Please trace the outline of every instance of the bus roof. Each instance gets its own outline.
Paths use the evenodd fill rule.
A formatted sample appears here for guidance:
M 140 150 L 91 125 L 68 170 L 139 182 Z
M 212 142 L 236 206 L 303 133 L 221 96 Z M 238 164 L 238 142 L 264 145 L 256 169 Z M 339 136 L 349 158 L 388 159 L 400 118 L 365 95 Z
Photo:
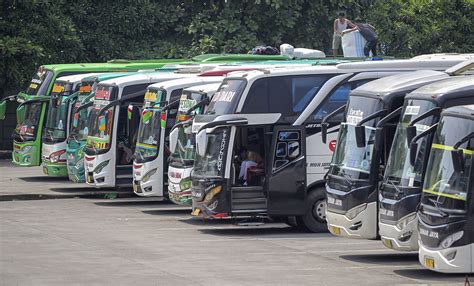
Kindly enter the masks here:
M 123 72 L 119 73 L 113 72 L 109 72 L 111 73 L 103 73 L 93 76 L 88 76 L 82 79 L 83 82 L 90 81 L 99 82 L 119 77 L 127 76 L 132 75 L 137 73 L 135 72 Z
M 473 121 L 474 119 L 474 105 L 472 104 L 470 105 L 456 106 L 444 109 L 441 115 L 452 115 L 466 117 L 470 117 Z
M 221 83 L 220 82 L 218 83 L 213 83 L 200 85 L 191 87 L 184 89 L 184 91 L 196 92 L 207 93 L 215 91 L 220 87 Z
M 425 54 L 413 57 L 412 60 L 441 60 L 445 59 L 456 60 L 465 60 L 474 59 L 474 53 L 437 53 L 433 54 Z
M 407 98 L 414 99 L 421 99 L 434 100 L 442 104 L 442 101 L 448 100 L 453 97 L 458 97 L 463 96 L 470 97 L 474 97 L 474 76 L 456 76 L 443 80 L 432 83 L 421 87 L 415 90 L 408 95 L 407 94 Z
M 172 89 L 174 89 L 186 87 L 190 85 L 194 85 L 198 84 L 201 85 L 205 83 L 220 83 L 223 79 L 225 77 L 189 77 L 187 78 L 183 78 L 171 80 L 153 84 L 149 86 L 149 88 Z
M 70 83 L 79 82 L 88 77 L 95 77 L 101 75 L 101 73 L 84 73 L 82 74 L 78 74 L 66 76 L 63 76 L 56 79 L 56 82 L 60 81 L 61 82 L 66 82 Z
M 401 71 L 428 70 L 436 70 L 443 71 L 463 61 L 463 59 L 453 60 L 395 60 L 377 61 L 355 62 L 339 64 L 335 66 L 297 66 L 299 65 L 278 67 L 279 66 L 262 66 L 255 70 L 249 71 L 238 71 L 227 74 L 229 78 L 245 78 L 248 80 L 261 77 L 292 75 L 298 75 L 324 73 L 345 73 L 369 71 L 386 71 L 390 72 Z
M 83 63 L 61 64 L 55 64 L 41 65 L 45 69 L 50 70 L 56 73 L 67 72 L 81 72 L 85 71 L 89 72 L 116 71 L 118 72 L 131 71 L 150 68 L 159 68 L 166 64 L 170 63 L 174 63 L 185 62 L 184 60 L 155 60 L 151 61 L 112 61 L 105 63 Z
M 398 94 L 404 94 L 422 86 L 430 83 L 434 81 L 438 81 L 449 77 L 446 73 L 437 71 L 427 70 L 420 70 L 411 72 L 398 74 L 371 81 L 353 90 L 350 94 L 352 96 L 369 96 L 382 98 Z
M 137 73 L 132 75 L 120 77 L 115 78 L 103 81 L 99 84 L 114 85 L 121 87 L 137 84 L 152 83 L 159 79 L 160 81 L 167 80 L 171 80 L 184 77 L 195 77 L 195 74 L 180 74 L 172 73 L 155 72 L 151 73 Z

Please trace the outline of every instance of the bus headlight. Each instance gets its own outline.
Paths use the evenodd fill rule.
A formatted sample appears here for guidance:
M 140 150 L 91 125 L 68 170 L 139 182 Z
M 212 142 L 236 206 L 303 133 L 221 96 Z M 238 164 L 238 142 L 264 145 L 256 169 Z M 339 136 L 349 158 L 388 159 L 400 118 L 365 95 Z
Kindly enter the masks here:
M 110 160 L 108 160 L 103 162 L 102 162 L 96 166 L 96 167 L 93 172 L 96 173 L 100 173 L 103 169 L 105 167 L 108 165 Z
M 358 206 L 357 206 L 353 208 L 348 211 L 347 210 L 346 217 L 348 217 L 349 219 L 353 219 L 360 213 L 367 208 L 367 204 L 363 204 Z
M 55 152 L 54 152 L 50 155 L 50 159 L 51 163 L 57 163 L 59 160 L 61 155 L 65 153 L 67 151 L 65 150 L 60 150 Z
M 400 230 L 405 229 L 408 224 L 415 219 L 417 218 L 416 213 L 412 213 L 404 217 L 397 222 L 396 227 Z
M 151 178 L 151 176 L 155 174 L 157 170 L 157 168 L 154 169 L 145 174 L 142 178 L 142 182 L 146 182 L 147 181 Z
M 448 248 L 455 242 L 462 238 L 464 231 L 461 231 L 454 233 L 445 238 L 441 243 L 440 246 L 445 249 Z
M 186 178 L 180 181 L 180 190 L 182 191 L 187 190 L 192 187 L 192 182 L 190 178 Z

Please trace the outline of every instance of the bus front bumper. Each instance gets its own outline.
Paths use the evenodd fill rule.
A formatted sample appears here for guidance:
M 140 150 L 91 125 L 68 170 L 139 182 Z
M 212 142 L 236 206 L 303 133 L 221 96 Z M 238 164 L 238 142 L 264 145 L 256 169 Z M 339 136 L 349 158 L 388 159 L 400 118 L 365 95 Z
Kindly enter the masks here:
M 24 143 L 20 144 L 14 141 L 13 144 L 12 161 L 13 165 L 25 167 L 38 166 L 41 164 L 39 157 L 39 152 L 34 143 L 35 142 L 28 143 Z
M 43 172 L 47 175 L 53 177 L 68 177 L 68 172 L 66 163 L 62 164 L 54 164 L 46 162 L 44 162 L 43 165 Z
M 339 214 L 331 211 L 327 211 L 326 216 L 328 226 L 329 230 L 333 235 L 338 236 L 351 238 L 364 239 L 375 239 L 377 236 L 377 202 L 367 203 L 366 207 L 351 219 L 347 215 L 348 211 L 346 214 Z
M 405 227 L 401 229 L 395 225 L 379 222 L 379 230 L 382 242 L 388 248 L 396 250 L 405 251 L 415 251 L 419 249 L 418 242 L 418 234 L 417 225 L 418 221 L 416 218 L 407 223 Z
M 169 198 L 174 204 L 190 206 L 192 205 L 192 193 L 191 188 L 189 188 L 183 191 L 181 191 L 180 184 L 178 183 L 173 183 L 169 181 L 168 182 L 168 194 Z
M 474 256 L 474 243 L 459 247 L 453 247 L 445 249 L 433 250 L 424 247 L 422 243 L 420 243 L 419 252 L 419 261 L 424 267 L 437 272 L 448 273 L 474 273 L 474 266 L 473 262 Z

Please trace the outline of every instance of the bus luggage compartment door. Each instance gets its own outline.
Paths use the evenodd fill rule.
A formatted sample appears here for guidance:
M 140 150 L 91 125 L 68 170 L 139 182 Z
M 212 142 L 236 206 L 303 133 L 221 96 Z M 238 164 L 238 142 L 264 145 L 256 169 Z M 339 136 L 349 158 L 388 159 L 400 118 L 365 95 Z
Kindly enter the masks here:
M 271 144 L 271 153 L 269 164 L 269 168 L 267 168 L 267 187 L 268 193 L 267 210 L 269 215 L 282 215 L 286 216 L 293 215 L 303 215 L 305 211 L 306 185 L 306 163 L 305 130 L 303 126 L 277 126 L 274 131 Z

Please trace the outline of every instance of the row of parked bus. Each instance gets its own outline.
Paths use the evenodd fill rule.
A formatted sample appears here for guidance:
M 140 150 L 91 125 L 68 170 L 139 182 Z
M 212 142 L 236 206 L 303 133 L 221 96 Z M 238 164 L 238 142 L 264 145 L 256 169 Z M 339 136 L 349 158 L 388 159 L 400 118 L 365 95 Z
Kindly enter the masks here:
M 474 198 L 473 176 L 474 128 L 474 54 L 436 54 L 400 60 L 365 61 L 351 60 L 288 60 L 284 58 L 247 55 L 212 55 L 197 57 L 193 63 L 182 61 L 111 62 L 102 64 L 48 65 L 40 67 L 25 93 L 5 98 L 0 104 L 0 117 L 4 116 L 6 101 L 20 101 L 17 111 L 17 126 L 13 135 L 13 163 L 20 166 L 43 166 L 43 171 L 49 176 L 68 176 L 74 182 L 84 182 L 97 188 L 112 187 L 131 187 L 138 196 L 167 198 L 175 203 L 192 206 L 192 215 L 213 219 L 231 218 L 237 220 L 269 218 L 315 232 L 328 230 L 334 235 L 352 238 L 381 239 L 385 246 L 398 250 L 419 251 L 420 262 L 429 269 L 442 272 L 474 273 Z

